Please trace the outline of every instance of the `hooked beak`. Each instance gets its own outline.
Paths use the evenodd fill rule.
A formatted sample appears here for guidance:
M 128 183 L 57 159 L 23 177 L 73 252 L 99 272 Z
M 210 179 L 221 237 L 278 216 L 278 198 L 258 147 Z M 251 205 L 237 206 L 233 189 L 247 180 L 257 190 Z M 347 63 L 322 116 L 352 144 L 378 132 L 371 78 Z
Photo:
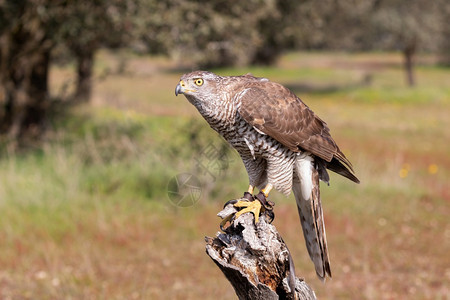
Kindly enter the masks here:
M 184 81 L 181 80 L 177 85 L 175 91 L 175 95 L 178 96 L 178 94 L 183 94 L 184 90 L 185 83 L 184 82 Z
M 176 87 L 175 91 L 175 95 L 178 96 L 178 94 L 182 94 L 182 88 L 180 84 L 179 83 Z

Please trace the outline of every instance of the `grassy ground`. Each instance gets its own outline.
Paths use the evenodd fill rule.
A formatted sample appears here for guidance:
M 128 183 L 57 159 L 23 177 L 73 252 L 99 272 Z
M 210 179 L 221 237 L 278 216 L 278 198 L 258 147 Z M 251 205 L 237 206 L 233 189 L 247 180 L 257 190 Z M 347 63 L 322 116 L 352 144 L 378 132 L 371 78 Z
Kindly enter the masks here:
M 37 147 L 21 153 L 5 153 L 0 159 L 0 241 L 0 299 L 198 299 L 235 299 L 233 290 L 217 268 L 204 253 L 203 236 L 216 234 L 219 220 L 215 215 L 225 201 L 242 194 L 247 184 L 246 174 L 237 154 L 228 149 L 184 98 L 174 96 L 174 88 L 181 74 L 164 58 L 136 57 L 125 53 L 102 53 L 97 60 L 95 89 L 92 105 L 77 108 L 69 115 L 54 120 L 54 127 Z M 358 186 L 333 174 L 330 188 L 322 185 L 322 192 L 333 279 L 323 284 L 316 278 L 312 264 L 307 255 L 293 198 L 274 193 L 276 225 L 291 249 L 298 275 L 306 278 L 321 299 L 449 299 L 450 291 L 450 193 L 448 189 L 450 174 L 450 117 L 450 71 L 433 66 L 431 57 L 422 57 L 417 72 L 418 86 L 411 89 L 405 87 L 400 55 L 388 54 L 291 53 L 283 57 L 276 67 L 213 70 L 221 74 L 239 74 L 249 72 L 285 84 L 295 91 L 329 126 L 335 139 L 352 162 L 362 183 Z M 185 172 L 194 174 L 202 186 L 202 197 L 195 205 L 183 208 L 174 205 L 167 195 L 167 185 L 174 175 Z M 229 164 L 220 172 L 204 173 L 196 161 L 202 158 L 201 151 L 210 146 L 219 149 Z M 51 81 L 53 95 L 63 95 L 73 84 L 71 67 L 53 69 Z

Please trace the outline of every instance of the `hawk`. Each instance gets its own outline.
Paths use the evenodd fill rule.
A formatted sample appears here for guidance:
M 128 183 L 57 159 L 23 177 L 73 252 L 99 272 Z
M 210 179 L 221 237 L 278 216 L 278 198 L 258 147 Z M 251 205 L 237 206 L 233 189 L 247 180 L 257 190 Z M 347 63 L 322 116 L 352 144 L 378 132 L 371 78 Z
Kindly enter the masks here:
M 250 201 L 238 201 L 235 206 L 245 208 L 236 213 L 236 217 L 247 212 L 254 212 L 256 224 L 260 213 L 271 208 L 272 202 L 266 200 L 270 192 L 273 188 L 286 195 L 294 192 L 307 249 L 319 278 L 324 281 L 327 276 L 331 277 L 331 273 L 319 187 L 319 180 L 329 183 L 327 168 L 359 184 L 350 162 L 341 151 L 331 136 L 327 124 L 321 119 L 298 97 L 286 87 L 274 82 L 248 74 L 241 76 L 219 76 L 213 73 L 204 71 L 195 71 L 182 76 L 175 90 L 175 95 L 184 94 L 188 101 L 194 105 L 209 125 L 223 137 L 231 146 L 235 148 L 241 157 L 249 177 L 249 189 L 243 196 Z M 261 191 L 253 197 L 255 187 Z

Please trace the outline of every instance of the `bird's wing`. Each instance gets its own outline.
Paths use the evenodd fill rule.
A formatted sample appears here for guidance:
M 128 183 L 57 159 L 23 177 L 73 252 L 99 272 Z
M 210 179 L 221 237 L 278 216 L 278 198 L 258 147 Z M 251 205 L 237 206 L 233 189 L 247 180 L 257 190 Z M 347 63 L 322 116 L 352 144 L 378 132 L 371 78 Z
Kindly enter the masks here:
M 270 82 L 265 83 L 251 83 L 242 94 L 240 106 L 238 112 L 247 122 L 259 130 L 275 139 L 293 151 L 299 152 L 299 147 L 329 162 L 336 153 L 337 147 L 329 133 L 329 129 L 324 121 L 319 118 L 294 94 L 286 88 L 276 83 Z
M 279 84 L 271 82 L 261 82 L 253 81 L 244 86 L 240 94 L 240 106 L 238 111 L 244 120 L 261 132 L 270 136 L 295 152 L 301 151 L 307 151 L 333 165 L 343 165 L 344 169 L 339 166 L 335 168 L 338 173 L 351 179 L 359 182 L 353 174 L 353 170 L 350 162 L 340 150 L 331 136 L 330 131 L 326 123 L 322 120 L 290 90 Z M 344 175 L 345 169 L 352 170 Z M 338 171 L 342 168 L 342 173 Z

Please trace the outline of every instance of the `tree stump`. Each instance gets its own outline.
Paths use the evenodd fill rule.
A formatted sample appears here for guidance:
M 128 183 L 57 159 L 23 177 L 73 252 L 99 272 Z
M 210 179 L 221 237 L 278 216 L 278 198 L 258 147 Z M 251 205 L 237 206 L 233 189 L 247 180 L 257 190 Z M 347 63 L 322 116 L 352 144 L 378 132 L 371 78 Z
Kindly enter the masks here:
M 316 299 L 314 291 L 308 286 L 304 280 L 296 277 L 294 265 L 289 250 L 274 225 L 269 224 L 266 215 L 261 215 L 257 224 L 254 223 L 254 214 L 246 213 L 234 220 L 223 232 L 218 232 L 215 238 L 205 236 L 206 246 L 206 252 L 221 270 L 233 287 L 239 299 L 308 299 Z M 223 219 L 236 213 L 237 209 L 231 204 L 229 204 L 217 215 Z

